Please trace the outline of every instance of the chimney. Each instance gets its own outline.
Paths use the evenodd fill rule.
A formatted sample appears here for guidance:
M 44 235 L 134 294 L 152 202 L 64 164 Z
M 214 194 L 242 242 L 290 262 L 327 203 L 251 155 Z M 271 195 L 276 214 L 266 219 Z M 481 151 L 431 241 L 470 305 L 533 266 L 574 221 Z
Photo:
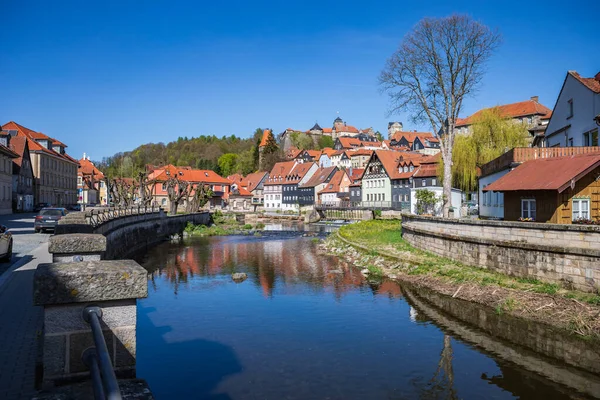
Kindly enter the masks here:
M 532 101 L 539 102 L 539 96 L 532 96 L 531 99 Z
M 83 156 L 83 160 L 86 160 L 86 154 L 84 151 Z

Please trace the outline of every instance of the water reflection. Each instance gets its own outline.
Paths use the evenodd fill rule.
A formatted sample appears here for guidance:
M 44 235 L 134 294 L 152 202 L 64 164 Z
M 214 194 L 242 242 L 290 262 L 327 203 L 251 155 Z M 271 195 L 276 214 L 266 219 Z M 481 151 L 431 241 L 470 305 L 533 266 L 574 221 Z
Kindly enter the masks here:
M 149 297 L 139 302 L 138 341 L 138 375 L 147 379 L 157 398 L 290 399 L 385 399 L 510 398 L 540 394 L 548 398 L 585 398 L 567 388 L 569 382 L 558 384 L 507 360 L 519 358 L 520 352 L 506 345 L 489 344 L 489 337 L 474 334 L 462 325 L 452 325 L 415 296 L 412 288 L 404 288 L 392 281 L 369 282 L 354 268 L 336 258 L 318 254 L 314 243 L 308 238 L 278 240 L 253 237 L 213 237 L 189 240 L 181 244 L 165 243 L 149 253 L 141 263 L 148 269 L 151 283 Z M 246 272 L 249 278 L 239 285 L 229 277 L 233 272 Z M 538 359 L 530 358 L 526 366 L 533 368 Z M 545 361 L 545 370 L 554 366 Z

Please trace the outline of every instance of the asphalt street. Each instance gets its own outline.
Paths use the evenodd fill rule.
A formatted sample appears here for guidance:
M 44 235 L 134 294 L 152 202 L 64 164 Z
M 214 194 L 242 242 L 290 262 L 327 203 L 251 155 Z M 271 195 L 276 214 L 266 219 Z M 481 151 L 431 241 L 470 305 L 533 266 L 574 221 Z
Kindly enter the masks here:
M 15 263 L 25 257 L 30 256 L 32 252 L 42 244 L 48 241 L 48 237 L 52 234 L 44 233 L 35 233 L 33 228 L 35 213 L 24 213 L 20 214 L 0 215 L 0 224 L 7 226 L 13 235 L 13 256 L 10 262 L 0 263 L 0 275 L 6 271 Z

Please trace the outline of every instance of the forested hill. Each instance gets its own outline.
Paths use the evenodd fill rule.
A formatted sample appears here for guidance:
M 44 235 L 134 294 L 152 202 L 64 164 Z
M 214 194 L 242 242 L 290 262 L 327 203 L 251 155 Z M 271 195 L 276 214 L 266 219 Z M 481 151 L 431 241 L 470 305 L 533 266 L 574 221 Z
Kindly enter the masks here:
M 258 166 L 258 145 L 262 136 L 262 129 L 257 129 L 250 138 L 242 139 L 234 135 L 226 137 L 207 136 L 203 135 L 195 138 L 180 137 L 175 141 L 167 143 L 154 143 L 144 144 L 131 151 L 119 153 L 95 163 L 108 177 L 137 177 L 138 173 L 145 170 L 146 165 L 160 166 L 170 164 L 178 166 L 190 166 L 194 168 L 213 170 L 225 176 L 235 172 L 247 173 L 254 172 Z

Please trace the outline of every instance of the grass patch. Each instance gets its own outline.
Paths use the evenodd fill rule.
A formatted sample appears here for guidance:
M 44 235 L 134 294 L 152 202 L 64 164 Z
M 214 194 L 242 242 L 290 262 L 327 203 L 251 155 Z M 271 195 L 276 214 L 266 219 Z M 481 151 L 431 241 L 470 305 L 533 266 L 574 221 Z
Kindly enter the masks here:
M 263 229 L 265 228 L 265 224 L 260 222 L 255 225 L 255 229 Z
M 513 277 L 497 272 L 464 264 L 447 258 L 441 257 L 413 247 L 402 238 L 400 221 L 394 220 L 368 220 L 344 226 L 339 229 L 339 235 L 348 241 L 370 248 L 365 253 L 369 256 L 385 256 L 392 255 L 407 261 L 402 272 L 412 275 L 425 275 L 440 277 L 449 282 L 458 283 L 475 283 L 484 286 L 496 286 L 552 295 L 559 295 L 593 305 L 600 305 L 600 294 L 589 293 L 565 289 L 556 284 L 542 282 L 536 278 L 527 278 Z M 500 312 L 510 311 L 512 304 L 502 304 Z

